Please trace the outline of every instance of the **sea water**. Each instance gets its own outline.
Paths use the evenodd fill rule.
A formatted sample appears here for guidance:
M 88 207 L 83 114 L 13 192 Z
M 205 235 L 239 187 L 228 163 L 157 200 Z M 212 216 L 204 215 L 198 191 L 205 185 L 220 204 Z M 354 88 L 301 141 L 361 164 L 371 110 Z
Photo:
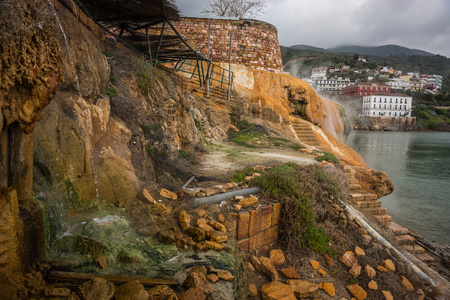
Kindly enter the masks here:
M 450 133 L 434 132 L 377 132 L 357 131 L 351 133 L 347 140 L 347 144 L 360 154 L 368 166 L 376 170 L 386 172 L 396 187 L 393 193 L 380 199 L 387 212 L 397 223 L 417 232 L 427 239 L 450 245 Z

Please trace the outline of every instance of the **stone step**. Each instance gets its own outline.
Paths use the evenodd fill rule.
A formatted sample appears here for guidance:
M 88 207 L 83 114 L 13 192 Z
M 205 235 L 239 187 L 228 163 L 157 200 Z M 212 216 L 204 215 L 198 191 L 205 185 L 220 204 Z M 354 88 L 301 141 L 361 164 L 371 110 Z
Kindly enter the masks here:
M 384 222 L 383 223 L 392 221 L 392 217 L 390 215 L 384 214 L 382 215 L 373 215 L 373 217 L 374 217 L 380 221 L 380 222 Z
M 358 184 L 360 187 L 359 180 L 354 177 L 350 176 L 350 178 L 347 178 L 347 180 L 350 186 L 350 184 Z
M 350 183 L 349 181 L 349 190 L 357 191 L 362 189 L 362 188 L 358 181 L 356 180 L 358 182 L 354 183 Z
M 385 215 L 387 211 L 386 212 L 386 208 L 381 207 L 377 207 L 373 208 L 369 207 L 370 208 L 361 208 L 362 211 L 367 214 L 372 215 Z
M 423 254 L 425 253 L 425 249 L 422 247 L 418 245 L 405 245 L 402 247 L 410 253 L 415 254 Z
M 399 245 L 411 245 L 415 243 L 415 238 L 412 236 L 408 234 L 404 234 L 406 235 L 400 235 L 396 236 L 396 239 Z
M 402 226 L 395 222 L 391 221 L 392 222 L 385 223 L 385 226 L 390 230 L 396 235 L 404 235 L 408 233 L 408 228 Z
M 367 191 L 351 191 L 349 194 L 351 200 L 354 201 L 364 201 L 377 200 L 378 198 L 376 194 L 365 192 Z
M 381 207 L 382 203 L 380 201 L 376 200 L 372 200 L 368 201 L 355 201 L 354 204 L 356 207 L 361 208 L 374 208 Z
M 415 254 L 416 257 L 423 262 L 429 265 L 433 264 L 435 260 L 434 258 L 426 253 L 422 253 L 424 254 Z

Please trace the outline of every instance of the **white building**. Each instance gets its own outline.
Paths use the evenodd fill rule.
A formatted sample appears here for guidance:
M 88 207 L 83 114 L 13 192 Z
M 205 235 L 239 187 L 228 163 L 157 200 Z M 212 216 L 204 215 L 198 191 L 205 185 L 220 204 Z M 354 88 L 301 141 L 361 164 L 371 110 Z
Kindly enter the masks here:
M 398 89 L 405 90 L 409 89 L 410 84 L 407 82 L 399 78 L 394 78 L 385 83 L 393 89 Z
M 434 92 L 440 91 L 440 90 L 442 87 L 442 76 L 438 75 L 429 75 L 427 76 L 427 80 L 426 87 L 427 91 Z
M 338 77 L 340 78 L 320 79 L 315 81 L 315 86 L 317 90 L 328 91 L 339 91 L 346 87 L 350 85 L 351 83 L 350 79 L 348 78 L 342 79 L 344 78 Z
M 377 116 L 400 117 L 411 117 L 412 97 L 407 95 L 401 94 L 381 94 L 379 93 L 368 96 L 363 96 L 363 115 L 368 116 Z
M 319 67 L 321 68 L 316 68 L 312 69 L 311 78 L 313 81 L 319 79 L 326 79 L 327 71 L 327 67 Z

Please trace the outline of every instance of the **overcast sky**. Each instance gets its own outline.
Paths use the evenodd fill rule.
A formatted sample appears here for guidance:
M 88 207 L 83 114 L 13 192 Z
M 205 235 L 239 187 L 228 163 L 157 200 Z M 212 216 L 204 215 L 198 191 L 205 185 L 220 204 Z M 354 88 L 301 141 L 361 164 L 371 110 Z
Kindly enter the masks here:
M 450 0 L 266 0 L 267 12 L 255 18 L 277 26 L 280 45 L 287 46 L 298 44 L 304 44 L 318 47 L 327 48 L 344 45 L 379 46 L 389 44 L 393 44 L 422 50 L 450 57 Z M 175 0 L 183 15 L 190 16 L 205 16 L 200 13 L 205 6 L 205 0 Z

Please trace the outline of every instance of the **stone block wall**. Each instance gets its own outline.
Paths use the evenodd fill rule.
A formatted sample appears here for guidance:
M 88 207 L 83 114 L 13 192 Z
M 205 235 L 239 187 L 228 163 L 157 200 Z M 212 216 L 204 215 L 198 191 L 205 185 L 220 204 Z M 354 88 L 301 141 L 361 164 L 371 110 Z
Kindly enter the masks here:
M 263 206 L 256 209 L 251 209 L 237 213 L 231 213 L 228 215 L 232 224 L 231 231 L 231 235 L 235 236 L 238 246 L 246 253 L 260 255 L 269 249 L 270 245 L 274 243 L 278 238 L 278 227 L 282 203 L 274 203 L 269 205 Z
M 232 50 L 231 63 L 236 64 L 240 64 L 260 70 L 275 72 L 282 72 L 283 68 L 280 49 L 277 34 L 277 29 L 272 25 L 264 22 L 252 20 L 211 19 L 210 40 L 210 57 L 213 62 L 228 62 L 229 58 L 230 30 L 232 33 Z M 178 31 L 186 38 L 188 43 L 206 56 L 208 43 L 208 18 L 183 18 L 174 24 Z

